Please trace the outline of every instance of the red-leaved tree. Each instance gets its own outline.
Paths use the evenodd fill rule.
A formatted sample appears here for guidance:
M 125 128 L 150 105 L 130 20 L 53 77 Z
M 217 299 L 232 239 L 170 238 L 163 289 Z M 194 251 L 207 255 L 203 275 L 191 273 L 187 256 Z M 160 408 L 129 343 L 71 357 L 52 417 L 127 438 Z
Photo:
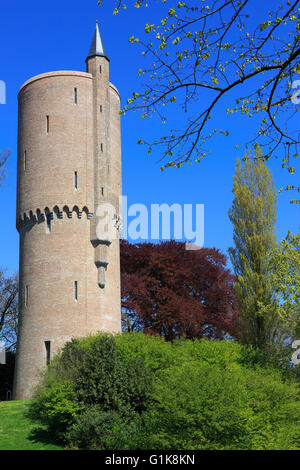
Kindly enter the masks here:
M 150 243 L 132 244 L 121 240 L 121 261 L 122 317 L 123 329 L 127 331 L 143 330 L 146 334 L 158 334 L 164 336 L 166 340 L 172 340 L 177 337 L 196 338 L 204 337 L 221 338 L 226 334 L 235 335 L 234 325 L 238 315 L 233 288 L 233 276 L 226 267 L 226 258 L 219 250 L 212 248 L 203 248 L 199 250 L 186 250 L 183 242 L 168 241 L 157 244 Z

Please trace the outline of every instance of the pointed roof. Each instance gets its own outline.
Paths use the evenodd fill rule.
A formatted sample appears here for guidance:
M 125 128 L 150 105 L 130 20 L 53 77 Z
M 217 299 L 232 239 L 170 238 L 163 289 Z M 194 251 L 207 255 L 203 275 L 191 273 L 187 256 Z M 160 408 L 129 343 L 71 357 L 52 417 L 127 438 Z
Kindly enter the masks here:
M 106 53 L 102 39 L 99 29 L 98 25 L 98 21 L 96 21 L 96 25 L 91 45 L 87 59 L 94 56 L 100 56 L 105 57 L 109 60 Z

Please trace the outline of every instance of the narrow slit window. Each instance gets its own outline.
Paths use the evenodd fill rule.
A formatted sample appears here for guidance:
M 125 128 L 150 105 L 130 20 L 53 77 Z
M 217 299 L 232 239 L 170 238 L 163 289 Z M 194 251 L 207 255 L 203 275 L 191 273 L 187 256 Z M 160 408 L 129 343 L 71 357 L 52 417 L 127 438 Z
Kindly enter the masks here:
M 75 281 L 74 284 L 74 298 L 76 302 L 78 299 L 78 281 Z
M 100 113 L 102 113 L 102 105 L 100 105 Z
M 50 362 L 50 348 L 51 342 L 49 341 L 45 341 L 46 358 L 46 365 L 48 366 Z
M 78 187 L 78 175 L 76 170 L 74 173 L 74 187 L 77 191 Z
M 101 143 L 100 146 L 101 152 L 103 152 L 103 143 Z
M 99 69 L 100 75 L 102 72 L 102 68 L 100 64 Z
M 27 158 L 26 149 L 24 152 L 24 171 L 26 171 L 27 163 L 26 156 Z
M 46 118 L 46 133 L 49 134 L 50 127 L 49 124 L 49 115 L 47 115 Z
M 74 104 L 77 104 L 77 88 L 74 88 Z
M 24 298 L 24 302 L 26 309 L 28 306 L 28 286 L 25 286 Z
M 102 197 L 104 194 L 104 188 L 102 186 L 101 189 Z
M 51 231 L 51 213 L 47 213 L 46 216 L 47 232 L 48 233 L 52 232 Z

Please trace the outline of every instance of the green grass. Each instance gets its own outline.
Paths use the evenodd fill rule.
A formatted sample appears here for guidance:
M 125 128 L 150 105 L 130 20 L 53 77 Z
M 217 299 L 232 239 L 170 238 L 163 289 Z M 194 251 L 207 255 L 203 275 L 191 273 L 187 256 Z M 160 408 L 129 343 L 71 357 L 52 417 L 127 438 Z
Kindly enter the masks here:
M 63 448 L 54 443 L 44 426 L 32 422 L 26 415 L 26 411 L 30 401 L 8 401 L 6 402 L 0 402 L 0 450 L 58 450 Z

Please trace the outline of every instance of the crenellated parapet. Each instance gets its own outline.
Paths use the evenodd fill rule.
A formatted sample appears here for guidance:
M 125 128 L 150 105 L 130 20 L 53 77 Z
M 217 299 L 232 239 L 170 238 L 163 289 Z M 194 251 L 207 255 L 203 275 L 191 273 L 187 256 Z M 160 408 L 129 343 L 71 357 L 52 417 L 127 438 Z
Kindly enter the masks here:
M 31 230 L 37 224 L 46 223 L 50 230 L 51 222 L 57 219 L 70 219 L 74 218 L 81 219 L 84 217 L 88 220 L 92 219 L 94 215 L 86 206 L 79 208 L 76 204 L 72 207 L 65 205 L 60 207 L 57 205 L 52 208 L 46 207 L 42 209 L 38 208 L 35 212 L 31 211 L 24 213 L 18 218 L 17 225 L 17 229 L 19 232 Z M 106 272 L 109 261 L 108 250 L 113 240 L 105 239 L 98 239 L 90 240 L 95 251 L 95 263 L 98 273 L 98 286 L 102 289 L 104 289 L 106 282 Z
M 88 207 L 84 206 L 85 207 L 79 208 L 76 204 L 72 207 L 65 205 L 62 208 L 56 205 L 52 208 L 46 207 L 42 209 L 38 208 L 34 211 L 25 212 L 18 217 L 16 227 L 19 232 L 24 228 L 31 226 L 56 219 L 69 219 L 76 218 L 80 219 L 85 216 L 87 220 L 93 218 L 93 212 L 90 211 Z

